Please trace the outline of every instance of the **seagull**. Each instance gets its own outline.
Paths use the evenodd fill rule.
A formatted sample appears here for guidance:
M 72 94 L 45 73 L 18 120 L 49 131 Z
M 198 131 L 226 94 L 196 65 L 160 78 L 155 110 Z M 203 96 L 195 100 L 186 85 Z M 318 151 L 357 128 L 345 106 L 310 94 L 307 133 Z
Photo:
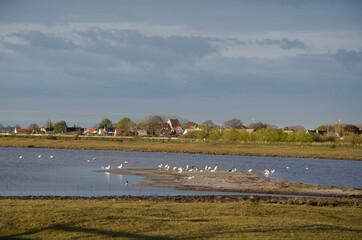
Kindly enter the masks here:
M 109 170 L 110 169 L 110 165 L 106 166 L 108 167 L 104 167 L 104 169 Z
M 120 165 L 116 167 L 119 169 L 121 169 L 123 165 L 124 164 L 120 164 Z
M 252 169 L 249 169 L 248 172 L 252 172 Z

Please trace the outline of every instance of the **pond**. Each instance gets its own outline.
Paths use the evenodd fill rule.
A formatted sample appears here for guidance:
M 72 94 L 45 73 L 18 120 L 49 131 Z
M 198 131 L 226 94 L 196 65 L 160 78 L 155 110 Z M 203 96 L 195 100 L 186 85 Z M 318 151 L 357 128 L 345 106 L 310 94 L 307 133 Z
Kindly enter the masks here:
M 13 195 L 47 195 L 72 196 L 131 195 L 135 196 L 144 195 L 166 196 L 179 195 L 200 195 L 219 194 L 215 192 L 182 191 L 169 188 L 144 187 L 134 186 L 142 181 L 143 177 L 126 175 L 112 174 L 100 172 L 91 172 L 95 170 L 101 170 L 101 166 L 106 166 L 110 165 L 113 169 L 122 163 L 124 168 L 156 168 L 159 164 L 182 167 L 187 165 L 202 169 L 205 165 L 212 166 L 218 166 L 218 169 L 226 169 L 237 168 L 237 170 L 244 170 L 253 169 L 253 171 L 262 172 L 266 169 L 276 169 L 275 174 L 269 174 L 269 178 L 321 185 L 331 185 L 345 187 L 353 187 L 362 188 L 362 163 L 357 161 L 321 159 L 237 156 L 215 155 L 136 152 L 89 150 L 49 149 L 35 148 L 0 148 L 0 182 L 1 190 L 0 195 L 4 196 Z

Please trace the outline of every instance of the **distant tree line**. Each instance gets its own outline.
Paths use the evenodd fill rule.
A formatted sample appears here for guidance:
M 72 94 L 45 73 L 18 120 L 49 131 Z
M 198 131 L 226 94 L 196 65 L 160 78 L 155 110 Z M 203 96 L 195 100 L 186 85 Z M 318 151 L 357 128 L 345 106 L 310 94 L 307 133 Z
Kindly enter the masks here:
M 349 124 L 340 124 L 322 125 L 311 131 L 307 131 L 302 125 L 288 126 L 281 129 L 275 125 L 259 122 L 253 122 L 248 125 L 244 125 L 240 119 L 235 118 L 224 122 L 223 125 L 217 125 L 211 120 L 207 120 L 199 124 L 174 115 L 157 115 L 153 114 L 147 116 L 142 120 L 138 120 L 134 121 L 127 117 L 122 118 L 117 122 L 113 122 L 109 119 L 105 118 L 93 127 L 97 129 L 105 130 L 106 133 L 108 129 L 118 129 L 117 134 L 124 136 L 136 136 L 137 131 L 141 129 L 146 131 L 148 137 L 156 136 L 156 131 L 161 128 L 165 127 L 167 120 L 171 118 L 178 119 L 183 129 L 195 129 L 178 137 L 185 138 L 219 141 L 217 140 L 228 141 L 252 141 L 275 142 L 311 142 L 316 141 L 318 142 L 342 140 L 349 141 L 355 143 L 362 143 L 361 136 L 361 126 Z M 57 122 L 54 124 L 48 119 L 44 125 L 44 129 L 51 129 L 55 133 L 60 133 L 65 134 L 70 129 L 64 120 Z M 15 128 L 20 128 L 20 125 L 3 127 L 0 123 L 0 132 L 5 133 L 9 133 L 14 132 Z M 39 127 L 35 122 L 28 126 L 28 133 L 34 133 L 35 128 L 39 133 Z M 80 130 L 79 123 L 74 125 L 71 129 Z

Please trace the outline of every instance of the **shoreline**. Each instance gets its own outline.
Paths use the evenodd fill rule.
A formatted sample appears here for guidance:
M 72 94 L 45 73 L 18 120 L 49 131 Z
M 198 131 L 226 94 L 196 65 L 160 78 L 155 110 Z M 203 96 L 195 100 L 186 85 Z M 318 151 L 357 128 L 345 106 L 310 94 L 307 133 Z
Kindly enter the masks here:
M 290 144 L 275 144 L 271 143 L 265 144 L 257 143 L 253 144 L 249 143 L 241 143 L 235 142 L 231 143 L 219 142 L 204 142 L 158 141 L 151 139 L 138 139 L 132 140 L 119 138 L 99 139 L 84 139 L 80 137 L 79 139 L 72 139 L 71 137 L 64 139 L 47 139 L 39 137 L 34 138 L 16 137 L 0 137 L 0 147 L 38 148 L 70 149 L 89 150 L 104 150 L 138 152 L 159 152 L 213 155 L 247 156 L 268 157 L 295 158 L 328 159 L 362 161 L 362 147 L 358 146 L 339 146 L 332 148 L 328 145 L 317 145 L 317 146 L 305 144 L 298 145 Z
M 206 171 L 207 172 L 193 171 L 184 171 L 180 173 L 176 171 L 157 168 L 134 168 L 130 169 L 95 170 L 93 172 L 107 172 L 117 174 L 142 176 L 146 178 L 137 186 L 154 187 L 164 187 L 173 188 L 178 190 L 199 191 L 208 191 L 225 192 L 231 192 L 257 194 L 268 194 L 293 195 L 320 197 L 351 197 L 362 198 L 362 189 L 354 188 L 331 188 L 327 186 L 298 183 L 271 179 L 264 177 L 262 173 L 242 171 L 230 172 L 226 170 L 218 170 L 214 172 Z

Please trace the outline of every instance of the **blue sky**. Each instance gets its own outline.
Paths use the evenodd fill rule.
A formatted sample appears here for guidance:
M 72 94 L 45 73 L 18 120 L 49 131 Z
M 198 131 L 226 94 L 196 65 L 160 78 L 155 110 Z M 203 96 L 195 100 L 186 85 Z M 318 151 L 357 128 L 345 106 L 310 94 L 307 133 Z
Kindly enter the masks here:
M 211 119 L 218 125 L 233 118 L 240 118 L 244 124 L 260 121 L 281 127 L 298 124 L 312 129 L 319 125 L 337 123 L 341 118 L 344 123 L 362 124 L 362 1 L 165 1 L 14 1 L 0 0 L 0 121 L 3 125 L 16 124 L 26 127 L 32 122 L 42 126 L 48 118 L 54 122 L 65 120 L 70 126 L 78 122 L 84 127 L 89 127 L 105 118 L 116 122 L 125 116 L 138 121 L 150 114 L 161 114 L 176 115 L 198 123 Z

